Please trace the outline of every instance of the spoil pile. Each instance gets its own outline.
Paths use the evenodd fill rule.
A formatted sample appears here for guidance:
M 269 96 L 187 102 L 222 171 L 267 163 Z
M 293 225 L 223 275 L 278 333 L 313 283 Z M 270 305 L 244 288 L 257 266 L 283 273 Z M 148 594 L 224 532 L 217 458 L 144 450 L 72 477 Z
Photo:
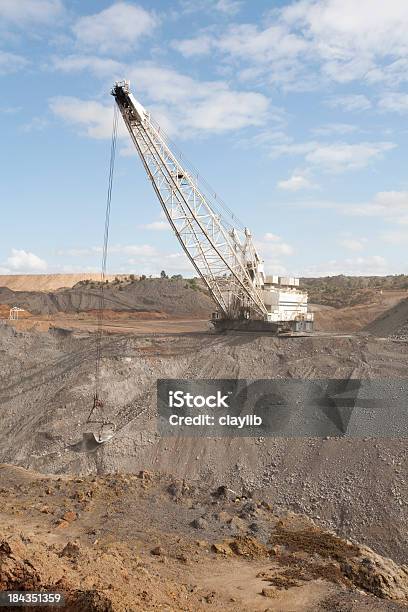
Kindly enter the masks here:
M 54 291 L 63 288 L 69 288 L 82 281 L 100 281 L 100 273 L 86 272 L 88 273 L 54 274 L 22 274 L 0 275 L 0 287 L 6 287 L 15 291 Z M 122 280 L 128 277 L 128 275 L 112 275 L 110 274 L 105 277 L 110 281 L 114 281 L 116 277 Z
M 370 324 L 366 326 L 365 330 L 379 337 L 391 337 L 395 339 L 408 340 L 408 299 L 404 299 L 392 308 L 388 310 Z
M 197 283 L 191 281 L 171 279 L 144 279 L 146 280 L 122 281 L 108 283 L 104 289 L 105 308 L 112 311 L 135 312 L 164 313 L 170 316 L 179 317 L 208 317 L 213 309 L 213 302 Z M 16 306 L 23 308 L 35 315 L 51 315 L 59 312 L 68 313 L 76 313 L 86 311 L 96 311 L 99 307 L 100 295 L 97 283 L 88 283 L 82 282 L 71 288 L 48 293 L 41 292 L 13 291 L 5 287 L 0 287 L 0 304 L 4 304 Z

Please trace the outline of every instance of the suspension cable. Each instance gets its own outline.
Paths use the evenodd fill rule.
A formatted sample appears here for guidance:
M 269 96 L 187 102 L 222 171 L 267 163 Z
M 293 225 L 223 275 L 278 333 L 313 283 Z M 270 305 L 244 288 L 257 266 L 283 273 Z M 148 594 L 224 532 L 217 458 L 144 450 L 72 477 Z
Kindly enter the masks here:
M 93 405 L 88 417 L 87 422 L 89 422 L 95 409 L 103 405 L 99 398 L 101 372 L 102 342 L 104 330 L 103 327 L 105 300 L 105 295 L 104 295 L 106 275 L 109 232 L 111 204 L 117 140 L 118 120 L 119 111 L 116 102 L 114 102 L 114 108 L 110 157 L 107 197 L 106 203 L 104 233 L 101 267 L 101 278 L 100 283 L 97 318 L 96 347 L 95 374 L 94 400 Z

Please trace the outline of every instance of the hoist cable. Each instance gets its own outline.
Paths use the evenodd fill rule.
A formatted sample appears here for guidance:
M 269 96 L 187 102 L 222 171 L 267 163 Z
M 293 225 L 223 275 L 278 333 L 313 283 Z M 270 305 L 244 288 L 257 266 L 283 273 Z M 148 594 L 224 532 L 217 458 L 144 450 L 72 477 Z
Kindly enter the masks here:
M 95 373 L 94 403 L 87 420 L 89 422 L 95 409 L 101 405 L 99 398 L 101 371 L 103 328 L 103 324 L 105 305 L 105 288 L 107 261 L 110 219 L 111 204 L 116 151 L 118 123 L 118 108 L 116 102 L 114 102 L 114 110 L 111 145 L 107 197 L 106 203 L 104 233 L 102 253 L 101 270 L 101 277 L 99 291 L 99 299 L 97 317 L 97 330 L 95 340 L 96 344 Z

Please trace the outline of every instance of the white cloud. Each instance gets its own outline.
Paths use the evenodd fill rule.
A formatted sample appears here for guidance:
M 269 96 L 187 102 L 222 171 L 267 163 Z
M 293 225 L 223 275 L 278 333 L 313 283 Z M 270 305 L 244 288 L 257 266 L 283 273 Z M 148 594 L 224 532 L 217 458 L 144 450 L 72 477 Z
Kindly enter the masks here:
M 188 259 L 183 252 L 170 253 L 162 251 L 151 245 L 147 244 L 141 244 L 139 245 L 111 245 L 108 250 L 109 254 L 109 269 L 116 273 L 133 273 L 150 275 L 150 274 L 158 276 L 163 268 L 170 274 L 195 274 L 194 270 Z M 79 262 L 83 257 L 101 255 L 101 247 L 97 246 L 91 247 L 62 249 L 56 253 L 60 256 L 76 257 Z M 99 270 L 98 266 L 90 266 L 79 263 L 73 264 L 66 264 L 62 263 L 55 267 L 60 271 L 69 271 L 76 272 L 92 271 L 96 272 Z
M 375 195 L 371 202 L 352 204 L 346 205 L 340 208 L 344 213 L 358 216 L 377 217 L 381 217 L 387 220 L 401 224 L 408 223 L 408 192 L 404 191 L 391 191 L 387 192 L 380 192 Z
M 313 129 L 312 131 L 315 135 L 320 136 L 337 136 L 351 133 L 355 132 L 359 129 L 354 125 L 342 123 L 330 123 Z
M 155 231 L 166 231 L 170 230 L 170 225 L 168 221 L 164 212 L 162 211 L 160 215 L 160 219 L 147 224 L 142 225 L 138 226 L 142 229 L 145 229 Z
M 43 117 L 33 117 L 30 121 L 20 126 L 21 131 L 26 132 L 24 133 L 36 132 L 44 130 L 48 125 L 48 120 Z
M 293 204 L 302 208 L 315 209 L 331 209 L 336 210 L 342 214 L 346 215 L 362 217 L 376 217 L 381 218 L 385 221 L 403 226 L 408 225 L 408 192 L 404 191 L 389 191 L 376 193 L 371 200 L 353 203 L 342 203 L 330 201 L 302 201 Z
M 228 16 L 231 16 L 239 12 L 242 6 L 242 0 L 180 0 L 180 3 L 183 13 L 190 13 L 202 11 L 209 12 L 218 11 Z M 178 17 L 178 10 L 176 14 Z
M 146 92 L 147 96 L 155 103 L 166 105 L 175 124 L 198 131 L 208 131 L 221 132 L 253 125 L 259 125 L 265 121 L 269 104 L 268 99 L 262 94 L 251 92 L 231 90 L 226 82 L 220 81 L 198 81 L 171 69 L 151 64 L 145 64 L 134 67 L 130 72 L 131 81 L 137 83 L 139 88 Z
M 364 239 L 343 238 L 338 241 L 338 244 L 348 250 L 356 252 L 363 251 L 365 247 L 366 240 Z
M 402 230 L 400 231 L 392 231 L 386 232 L 381 235 L 381 238 L 383 241 L 393 245 L 400 245 L 398 244 L 408 245 L 408 230 Z
M 96 252 L 92 249 L 88 248 L 71 248 L 67 249 L 59 249 L 56 253 L 57 256 L 63 256 L 78 257 L 87 256 L 95 253 Z
M 207 40 L 203 49 L 208 52 L 209 47 L 220 52 L 225 62 L 233 64 L 247 78 L 262 79 L 285 89 L 300 90 L 315 88 L 330 80 L 339 83 L 357 82 L 396 84 L 408 80 L 408 44 L 406 33 L 408 26 L 408 5 L 406 0 L 358 0 L 300 0 L 285 4 L 281 9 L 273 8 L 266 17 L 266 25 L 260 26 L 250 23 L 233 24 L 224 31 L 212 34 L 212 41 Z M 368 109 L 370 104 L 364 96 L 347 101 L 352 105 L 351 110 Z M 193 48 L 194 42 L 190 38 L 186 48 Z M 183 50 L 183 43 L 179 40 L 179 48 Z
M 408 94 L 397 92 L 392 93 L 387 93 L 382 96 L 379 100 L 378 104 L 380 109 L 385 111 L 396 112 L 401 114 L 408 113 Z
M 77 126 L 81 128 L 87 136 L 97 139 L 102 139 L 111 138 L 113 117 L 113 110 L 112 106 L 107 106 L 95 101 L 87 101 L 72 97 L 57 97 L 50 100 L 49 104 L 52 112 L 57 116 L 69 123 Z M 127 131 L 122 121 L 119 124 L 118 133 L 120 137 L 127 137 Z
M 235 14 L 240 11 L 242 4 L 241 0 L 217 0 L 215 4 L 215 8 L 219 11 L 226 14 L 231 15 Z
M 155 247 L 147 244 L 141 245 L 131 245 L 115 247 L 111 247 L 108 252 L 115 253 L 123 253 L 127 255 L 133 256 L 137 256 L 152 257 L 158 255 L 157 251 Z
M 295 191 L 299 191 L 305 189 L 310 189 L 315 187 L 305 176 L 294 174 L 289 179 L 278 182 L 278 188 L 284 190 L 295 192 Z
M 302 0 L 283 8 L 282 18 L 292 30 L 301 31 L 303 35 L 310 43 L 314 56 L 322 62 L 323 70 L 334 80 L 341 81 L 355 79 L 370 79 L 370 73 L 380 65 L 395 61 L 398 57 L 405 57 L 408 49 L 406 34 L 408 23 L 408 4 L 403 0 L 391 0 L 386 3 L 382 0 L 318 0 Z
M 136 255 L 151 256 L 157 255 L 157 249 L 151 245 L 144 244 L 142 245 L 110 245 L 108 248 L 108 254 L 123 254 L 132 256 Z M 58 256 L 63 256 L 78 257 L 98 255 L 102 253 L 102 248 L 99 246 L 93 246 L 91 247 L 62 249 L 56 252 Z
M 61 0 L 0 0 L 0 18 L 6 22 L 23 27 L 27 24 L 47 24 L 52 22 L 59 17 L 60 17 L 64 10 L 63 4 Z
M 283 241 L 281 237 L 272 233 L 266 233 L 260 241 L 256 241 L 256 247 L 263 258 L 267 259 L 271 257 L 285 256 L 292 255 L 294 251 L 293 247 L 287 243 Z
M 270 155 L 273 159 L 288 155 L 294 156 L 301 155 L 305 155 L 310 152 L 316 150 L 320 143 L 313 141 L 301 143 L 292 142 L 288 141 L 277 144 L 272 145 L 270 149 Z
M 268 241 L 269 242 L 277 242 L 281 240 L 281 237 L 275 234 L 271 233 L 266 233 L 264 236 L 264 240 Z
M 245 82 L 265 80 L 265 76 L 274 87 L 290 88 L 300 90 L 309 89 L 312 80 L 317 80 L 310 75 L 302 74 L 301 59 L 302 54 L 307 51 L 308 43 L 301 36 L 289 31 L 286 25 L 276 21 L 264 29 L 252 24 L 233 24 L 219 35 L 206 33 L 203 41 L 203 33 L 197 37 L 179 41 L 175 45 L 185 56 L 193 49 L 196 54 L 200 53 L 218 52 L 227 63 L 234 65 L 234 72 L 240 81 Z
M 64 72 L 78 72 L 88 70 L 92 72 L 99 77 L 109 77 L 112 81 L 123 79 L 126 72 L 126 67 L 123 63 L 109 58 L 102 58 L 97 56 L 87 55 L 70 55 L 62 57 L 56 57 L 52 58 L 52 64 L 55 69 Z
M 408 22 L 408 6 L 404 0 L 389 0 L 388 4 L 380 0 L 361 0 L 357 3 L 353 0 L 302 0 L 291 4 L 284 8 L 283 13 L 284 20 L 293 26 L 303 27 L 308 35 L 318 41 L 326 43 L 326 47 L 320 51 L 334 57 L 349 57 L 350 49 L 389 54 L 391 44 L 397 50 L 401 52 L 407 49 L 406 33 L 405 28 Z
M 293 247 L 284 241 L 281 236 L 269 232 L 264 234 L 261 240 L 255 240 L 255 246 L 260 256 L 264 261 L 266 274 L 279 274 L 284 275 L 288 273 L 287 267 L 282 263 L 281 259 L 294 254 L 294 250 Z
M 166 231 L 170 229 L 169 223 L 165 221 L 156 221 L 149 224 L 143 225 L 144 229 L 152 230 L 157 231 Z
M 172 42 L 172 46 L 187 58 L 195 56 L 206 55 L 211 52 L 212 44 L 212 38 L 207 35 L 201 35 L 190 39 L 176 40 Z
M 38 272 L 47 270 L 47 263 L 42 259 L 36 255 L 28 251 L 15 249 L 13 248 L 11 251 L 11 255 L 7 258 L 6 265 L 13 270 L 22 272 L 27 271 L 36 271 Z
M 353 276 L 360 276 L 383 275 L 395 273 L 395 270 L 391 270 L 390 266 L 385 258 L 379 255 L 372 256 L 340 259 L 334 259 L 317 264 L 312 265 L 306 268 L 302 274 L 302 276 L 310 277 L 331 276 L 342 274 Z
M 75 265 L 71 264 L 62 264 L 53 266 L 53 272 L 66 274 L 75 273 L 81 274 L 88 273 L 100 273 L 100 266 L 85 266 L 82 264 Z
M 382 66 L 378 65 L 367 74 L 367 81 L 371 84 L 383 83 L 390 87 L 394 87 L 406 81 L 407 79 L 408 59 L 404 57 L 391 62 L 390 64 Z
M 277 144 L 270 147 L 270 157 L 275 158 L 283 156 L 303 156 L 309 167 L 318 168 L 322 171 L 330 173 L 339 173 L 354 170 L 361 169 L 369 165 L 372 161 L 381 159 L 386 152 L 392 150 L 396 145 L 390 142 L 366 142 L 350 144 L 341 142 L 336 142 L 331 144 L 321 143 L 314 141 L 300 143 L 289 142 Z M 297 183 L 293 182 L 292 187 Z
M 370 109 L 372 105 L 371 101 L 365 95 L 359 94 L 348 94 L 350 95 L 337 96 L 329 99 L 327 103 L 330 107 L 342 109 L 342 110 L 351 112 L 356 111 L 362 111 Z
M 263 30 L 252 24 L 241 24 L 231 26 L 218 40 L 215 44 L 220 51 L 227 53 L 232 56 L 263 63 L 267 63 L 280 58 L 294 58 L 298 56 L 307 49 L 307 42 L 299 36 L 288 31 L 286 27 L 278 23 L 276 23 Z
M 228 90 L 227 88 L 217 91 L 218 88 L 214 88 L 213 91 L 209 90 L 206 96 L 197 102 L 188 109 L 185 118 L 185 125 L 197 131 L 223 132 L 231 130 L 237 130 L 249 126 L 259 126 L 265 122 L 268 108 L 268 101 L 266 97 L 258 93 Z
M 269 102 L 267 97 L 257 92 L 232 90 L 225 81 L 199 81 L 171 69 L 151 64 L 141 64 L 136 66 L 127 66 L 127 73 L 133 83 L 137 84 L 136 96 L 140 95 L 144 103 L 147 98 L 146 106 L 165 131 L 173 133 L 177 130 L 183 138 L 193 137 L 202 132 L 225 132 L 231 130 L 238 130 L 248 126 L 257 126 L 265 123 L 269 116 Z M 50 101 L 51 110 L 56 114 L 72 124 L 82 125 L 89 136 L 95 138 L 108 138 L 111 133 L 111 109 L 97 101 L 85 101 L 72 97 L 57 97 Z M 61 65 L 70 70 L 110 70 L 108 65 L 94 64 L 94 58 L 85 58 L 80 56 L 75 59 L 71 56 L 68 63 Z M 111 68 L 118 69 L 115 64 Z M 122 121 L 119 127 L 122 131 Z M 128 149 L 123 153 L 128 155 Z
M 157 25 L 157 18 L 142 7 L 124 2 L 118 2 L 96 14 L 79 18 L 73 28 L 78 42 L 82 47 L 96 49 L 103 53 L 109 52 L 122 54 L 135 47 L 143 36 L 150 35 Z
M 11 53 L 0 51 L 0 74 L 3 75 L 13 73 L 25 68 L 28 64 L 28 61 L 23 56 Z
M 160 252 L 153 256 L 140 256 L 135 259 L 132 258 L 127 260 L 125 270 L 142 274 L 158 276 L 163 268 L 168 275 L 176 274 L 181 274 L 191 276 L 196 276 L 197 274 L 192 265 L 184 253 L 168 253 Z
M 0 107 L 0 113 L 3 114 L 9 115 L 13 115 L 20 112 L 22 109 L 21 107 L 15 106 L 3 106 L 5 107 Z
M 396 147 L 393 143 L 387 142 L 380 142 L 378 143 L 361 143 L 355 144 L 337 143 L 329 145 L 320 145 L 306 155 L 306 161 L 314 166 L 318 166 L 324 171 L 336 173 L 364 168 L 372 161 L 382 157 L 384 153 Z

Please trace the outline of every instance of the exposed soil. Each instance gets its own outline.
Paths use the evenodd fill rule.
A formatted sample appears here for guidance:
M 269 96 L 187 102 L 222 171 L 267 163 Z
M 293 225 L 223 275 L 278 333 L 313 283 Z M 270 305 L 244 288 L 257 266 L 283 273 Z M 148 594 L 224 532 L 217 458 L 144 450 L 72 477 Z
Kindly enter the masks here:
M 54 274 L 32 274 L 22 275 L 18 274 L 8 275 L 0 275 L 0 287 L 6 287 L 15 291 L 44 291 L 48 292 L 63 288 L 70 288 L 82 281 L 88 280 L 98 282 L 100 279 L 100 272 L 98 273 Z M 128 278 L 128 275 L 120 275 L 109 274 L 105 276 L 107 280 L 112 281 L 116 278 L 123 279 Z
M 367 543 L 378 552 L 403 562 L 407 555 L 408 485 L 406 479 L 408 460 L 406 440 L 389 439 L 367 440 L 346 439 L 222 438 L 160 438 L 157 432 L 156 409 L 156 379 L 161 378 L 382 378 L 407 378 L 408 344 L 368 337 L 328 338 L 277 338 L 253 334 L 224 336 L 193 334 L 114 335 L 105 337 L 102 363 L 104 416 L 117 422 L 118 432 L 113 441 L 92 454 L 76 452 L 69 447 L 82 439 L 85 418 L 91 406 L 93 392 L 95 343 L 93 337 L 86 332 L 53 331 L 47 334 L 18 332 L 7 324 L 0 327 L 1 414 L 0 460 L 44 472 L 81 474 L 115 472 L 137 472 L 142 469 L 159 469 L 213 486 L 221 484 L 258 491 L 278 507 L 307 514 L 323 525 Z
M 94 390 L 98 290 L 82 286 L 51 293 L 14 292 L 0 288 L 0 317 L 8 318 L 9 304 L 27 309 L 21 321 L 0 323 L 0 461 L 21 467 L 4 466 L 0 472 L 0 588 L 62 589 L 67 599 L 66 610 L 149 610 L 317 611 L 403 610 L 407 605 L 408 503 L 408 453 L 406 439 L 286 438 L 160 438 L 157 429 L 156 382 L 158 378 L 195 379 L 332 378 L 407 379 L 408 369 L 408 344 L 405 337 L 408 303 L 403 292 L 383 292 L 372 303 L 343 309 L 315 306 L 318 328 L 327 332 L 310 337 L 282 338 L 252 333 L 217 335 L 208 333 L 207 318 L 213 307 L 206 294 L 183 281 L 160 279 L 108 285 L 101 369 L 103 406 L 99 416 L 115 421 L 118 430 L 111 442 L 90 449 L 84 442 L 91 429 L 85 423 Z
M 109 311 L 114 311 L 148 313 L 158 313 L 178 317 L 208 317 L 214 309 L 213 302 L 199 287 L 184 280 L 154 279 L 147 279 L 138 281 L 117 283 L 109 283 L 104 289 L 104 298 L 105 308 Z M 63 312 L 67 314 L 94 311 L 100 307 L 100 291 L 97 285 L 80 284 L 72 288 L 47 293 L 41 292 L 13 291 L 4 287 L 0 289 L 0 304 L 6 304 L 20 307 L 26 309 L 34 315 L 52 315 Z
M 338 538 L 335 534 L 322 530 L 307 518 L 290 513 L 276 514 L 272 505 L 224 487 L 213 489 L 144 470 L 137 475 L 118 474 L 95 477 L 51 477 L 9 466 L 1 465 L 0 590 L 50 590 L 64 593 L 67 602 L 62 611 L 142 611 L 165 610 L 180 612 L 208 610 L 239 612 L 274 610 L 285 612 L 317 612 L 325 610 L 406 610 L 408 606 L 408 566 L 401 567 L 364 546 Z
M 406 299 L 406 291 L 385 291 L 382 293 L 377 293 L 369 303 L 355 305 L 350 307 L 338 308 L 315 304 L 311 304 L 311 309 L 315 314 L 315 329 L 322 331 L 355 332 L 355 331 L 366 330 L 375 333 L 374 328 L 371 324 L 383 315 L 386 316 L 388 312 Z
M 375 335 L 384 337 L 391 336 L 397 339 L 408 339 L 407 335 L 408 313 L 408 299 L 405 299 L 390 309 L 381 314 L 381 315 L 366 327 L 366 330 Z

